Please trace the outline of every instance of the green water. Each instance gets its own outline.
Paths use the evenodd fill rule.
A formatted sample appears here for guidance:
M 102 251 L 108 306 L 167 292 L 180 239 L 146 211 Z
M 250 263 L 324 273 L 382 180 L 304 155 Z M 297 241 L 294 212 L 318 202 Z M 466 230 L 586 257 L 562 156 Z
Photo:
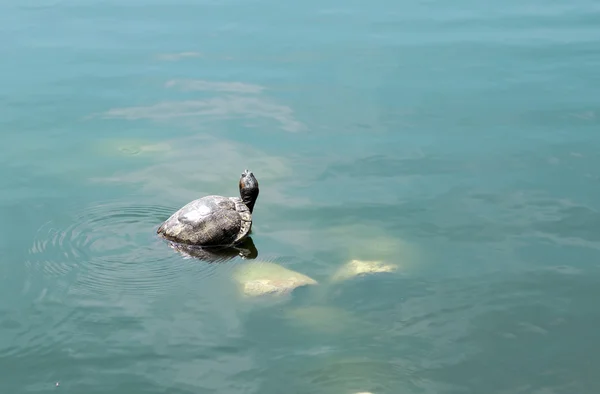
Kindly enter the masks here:
M 0 2 L 0 131 L 0 218 L 0 393 L 124 394 L 151 393 L 395 393 L 597 394 L 600 380 L 594 373 L 600 361 L 598 297 L 600 293 L 599 75 L 600 5 L 590 0 L 509 2 L 375 1 L 278 2 L 274 1 L 7 1 Z M 298 288 L 286 297 L 245 298 L 234 280 L 236 269 L 250 261 L 238 257 L 217 264 L 186 257 L 174 251 L 154 233 L 161 222 L 190 200 L 209 194 L 237 196 L 239 174 L 247 168 L 255 172 L 261 190 L 254 213 L 252 240 L 260 261 L 269 261 L 311 277 L 319 284 Z M 399 267 L 396 271 L 333 282 L 331 276 L 352 259 L 381 261 Z

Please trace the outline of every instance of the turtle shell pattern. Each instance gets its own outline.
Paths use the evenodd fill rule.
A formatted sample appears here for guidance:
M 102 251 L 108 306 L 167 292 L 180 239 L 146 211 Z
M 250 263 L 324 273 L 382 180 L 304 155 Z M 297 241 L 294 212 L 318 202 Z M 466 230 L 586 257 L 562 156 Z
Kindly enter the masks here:
M 190 202 L 176 212 L 157 228 L 157 233 L 166 239 L 178 243 L 203 246 L 222 246 L 235 244 L 247 236 L 251 228 L 252 222 L 252 216 L 248 208 L 239 197 L 227 197 L 211 195 Z

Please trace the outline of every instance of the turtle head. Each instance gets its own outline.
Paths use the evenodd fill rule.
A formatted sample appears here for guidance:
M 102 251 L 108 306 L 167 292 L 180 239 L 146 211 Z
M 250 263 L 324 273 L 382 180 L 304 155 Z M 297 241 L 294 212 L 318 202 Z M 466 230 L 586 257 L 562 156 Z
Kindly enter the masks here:
M 239 186 L 240 194 L 242 200 L 246 205 L 252 214 L 255 203 L 259 193 L 259 187 L 258 182 L 252 172 L 246 169 L 241 175 L 239 182 Z

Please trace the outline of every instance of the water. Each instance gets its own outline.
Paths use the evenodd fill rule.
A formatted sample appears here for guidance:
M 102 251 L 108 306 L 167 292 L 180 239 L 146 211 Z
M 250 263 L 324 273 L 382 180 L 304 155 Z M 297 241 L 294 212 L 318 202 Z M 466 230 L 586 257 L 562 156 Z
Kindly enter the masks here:
M 100 1 L 7 0 L 0 3 L 0 126 L 2 131 L 0 193 L 0 386 L 3 393 L 283 393 L 598 393 L 600 381 L 594 374 L 600 359 L 598 296 L 600 279 L 599 86 L 600 5 L 590 0 L 541 2 L 343 1 Z M 185 203 L 204 194 L 236 195 L 238 176 L 245 167 L 254 171 L 261 185 L 252 236 L 259 258 L 313 277 L 320 285 L 298 289 L 280 300 L 248 300 L 241 297 L 232 279 L 235 268 L 249 262 L 238 258 L 216 264 L 183 257 L 155 236 L 157 225 Z M 397 273 L 368 276 L 335 284 L 329 278 L 350 259 L 379 260 L 400 265 Z

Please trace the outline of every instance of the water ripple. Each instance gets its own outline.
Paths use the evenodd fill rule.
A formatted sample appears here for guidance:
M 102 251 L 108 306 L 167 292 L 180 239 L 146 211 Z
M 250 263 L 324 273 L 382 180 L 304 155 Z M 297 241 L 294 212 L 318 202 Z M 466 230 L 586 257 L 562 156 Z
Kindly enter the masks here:
M 172 213 L 174 208 L 150 205 L 142 205 L 119 201 L 107 201 L 80 210 L 72 216 L 44 224 L 38 231 L 29 253 L 30 257 L 26 264 L 30 270 L 41 272 L 48 277 L 58 278 L 73 275 L 68 286 L 80 292 L 106 293 L 111 292 L 138 292 L 146 295 L 150 292 L 157 291 L 181 276 L 181 271 L 194 264 L 180 259 L 173 261 L 175 255 L 155 233 L 157 226 Z M 204 266 L 199 274 L 203 276 L 210 276 L 216 268 Z

